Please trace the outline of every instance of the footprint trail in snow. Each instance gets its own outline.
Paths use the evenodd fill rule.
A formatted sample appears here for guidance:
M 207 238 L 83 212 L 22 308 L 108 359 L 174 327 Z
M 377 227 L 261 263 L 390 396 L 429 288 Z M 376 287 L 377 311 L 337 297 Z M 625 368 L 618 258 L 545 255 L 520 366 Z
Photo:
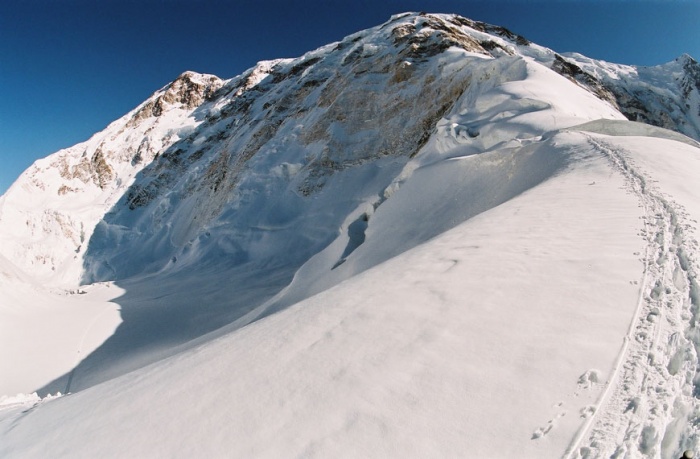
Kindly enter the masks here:
M 647 457 L 678 458 L 688 449 L 697 449 L 700 443 L 700 376 L 698 369 L 698 357 L 700 346 L 700 329 L 698 325 L 700 302 L 697 275 L 697 262 L 692 255 L 698 251 L 697 242 L 690 237 L 683 209 L 657 191 L 649 178 L 637 168 L 627 151 L 597 136 L 587 135 L 589 142 L 611 160 L 615 168 L 625 176 L 630 190 L 637 195 L 644 210 L 644 228 L 641 234 L 648 243 L 644 260 L 644 274 L 638 306 L 610 379 L 597 404 L 585 412 L 587 421 L 564 455 L 568 458 L 600 458 Z

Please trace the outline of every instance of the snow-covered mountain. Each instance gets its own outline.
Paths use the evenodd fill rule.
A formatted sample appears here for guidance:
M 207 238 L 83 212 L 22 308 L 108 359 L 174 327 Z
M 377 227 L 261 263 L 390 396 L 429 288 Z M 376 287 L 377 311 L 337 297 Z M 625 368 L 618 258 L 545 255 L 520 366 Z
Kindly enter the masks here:
M 6 457 L 183 457 L 494 457 L 568 457 L 673 457 L 700 446 L 699 423 L 697 234 L 700 201 L 700 65 L 687 55 L 655 68 L 624 66 L 551 51 L 505 29 L 456 16 L 409 13 L 293 59 L 266 61 L 230 80 L 187 72 L 87 141 L 36 162 L 0 199 L 0 395 L 14 395 L 0 400 L 0 455 Z M 60 391 L 70 397 L 39 398 Z

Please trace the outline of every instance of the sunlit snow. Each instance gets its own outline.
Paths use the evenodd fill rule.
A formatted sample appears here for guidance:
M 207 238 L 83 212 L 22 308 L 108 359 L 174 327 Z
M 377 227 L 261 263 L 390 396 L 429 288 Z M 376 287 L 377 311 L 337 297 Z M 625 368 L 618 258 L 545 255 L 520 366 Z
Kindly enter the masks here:
M 267 61 L 231 81 L 189 73 L 178 82 L 217 94 L 196 103 L 167 87 L 84 144 L 54 154 L 30 168 L 0 200 L 0 457 L 256 457 L 402 457 L 648 457 L 673 459 L 700 446 L 697 358 L 700 345 L 697 222 L 700 217 L 700 149 L 696 140 L 666 129 L 630 121 L 608 100 L 550 68 L 555 53 L 502 32 L 448 17 L 410 14 L 292 60 Z M 401 41 L 407 35 L 433 53 L 438 28 L 461 30 L 461 42 L 426 57 L 408 53 Z M 593 75 L 638 83 L 631 68 L 568 55 Z M 156 117 L 159 97 L 170 100 Z M 644 79 L 663 74 L 646 69 Z

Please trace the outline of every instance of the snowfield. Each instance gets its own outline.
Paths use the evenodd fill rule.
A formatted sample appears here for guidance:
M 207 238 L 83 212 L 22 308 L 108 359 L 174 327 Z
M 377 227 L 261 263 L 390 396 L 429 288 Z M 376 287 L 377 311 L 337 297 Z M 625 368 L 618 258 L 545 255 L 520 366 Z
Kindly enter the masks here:
M 149 116 L 171 90 L 166 88 L 111 127 L 120 133 L 103 135 L 124 148 L 169 125 L 188 127 L 169 139 L 148 164 L 113 159 L 95 138 L 64 160 L 72 165 L 83 149 L 102 149 L 112 176 L 97 155 L 87 180 L 57 178 L 55 170 L 27 172 L 0 201 L 0 458 L 169 457 L 341 458 L 376 457 L 678 458 L 687 450 L 700 452 L 698 222 L 700 218 L 700 147 L 696 140 L 666 129 L 627 120 L 614 104 L 583 84 L 550 69 L 554 53 L 493 28 L 445 16 L 407 14 L 295 60 L 267 62 L 228 82 L 192 74 L 179 85 L 213 84 L 226 94 L 191 107 L 187 95 L 156 119 Z M 269 120 L 271 127 L 230 127 L 230 137 L 216 137 L 231 105 L 241 108 L 240 120 Z M 58 189 L 66 179 L 81 197 L 71 208 Z M 623 71 L 632 82 L 632 68 L 605 64 L 598 73 Z M 44 237 L 49 243 L 21 257 L 12 256 Z M 399 65 L 374 74 L 364 60 Z M 245 160 L 230 156 L 230 149 L 257 147 Z M 360 97 L 367 88 L 380 94 L 378 107 Z M 577 54 L 571 58 L 588 69 L 597 63 Z M 291 109 L 285 121 L 263 111 Z M 325 96 L 352 104 L 346 114 Z M 387 148 L 386 152 L 367 157 L 367 148 Z M 40 202 L 50 211 L 36 213 L 30 204 Z M 449 108 L 429 105 L 446 96 Z M 441 32 L 454 41 L 441 49 Z M 72 236 L 83 227 L 82 244 Z M 401 142 L 420 138 L 418 147 Z

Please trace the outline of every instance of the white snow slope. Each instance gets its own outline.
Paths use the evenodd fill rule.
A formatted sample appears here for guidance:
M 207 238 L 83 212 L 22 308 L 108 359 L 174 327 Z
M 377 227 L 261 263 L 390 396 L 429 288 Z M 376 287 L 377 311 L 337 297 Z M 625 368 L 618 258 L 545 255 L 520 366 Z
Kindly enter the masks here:
M 189 72 L 86 143 L 47 158 L 26 172 L 0 201 L 0 458 L 184 457 L 377 457 L 677 458 L 686 450 L 700 451 L 699 309 L 697 221 L 700 216 L 700 146 L 695 140 L 667 129 L 625 120 L 618 100 L 606 92 L 613 66 L 571 56 L 589 77 L 571 70 L 553 53 L 499 28 L 448 15 L 406 14 L 294 60 L 266 62 L 228 82 Z M 674 73 L 666 83 L 649 88 L 670 92 L 679 76 Z M 637 81 L 628 73 L 628 89 L 650 74 L 661 80 L 664 72 L 645 72 Z M 690 87 L 688 101 L 696 104 L 697 89 Z M 594 65 L 610 70 L 604 79 Z

